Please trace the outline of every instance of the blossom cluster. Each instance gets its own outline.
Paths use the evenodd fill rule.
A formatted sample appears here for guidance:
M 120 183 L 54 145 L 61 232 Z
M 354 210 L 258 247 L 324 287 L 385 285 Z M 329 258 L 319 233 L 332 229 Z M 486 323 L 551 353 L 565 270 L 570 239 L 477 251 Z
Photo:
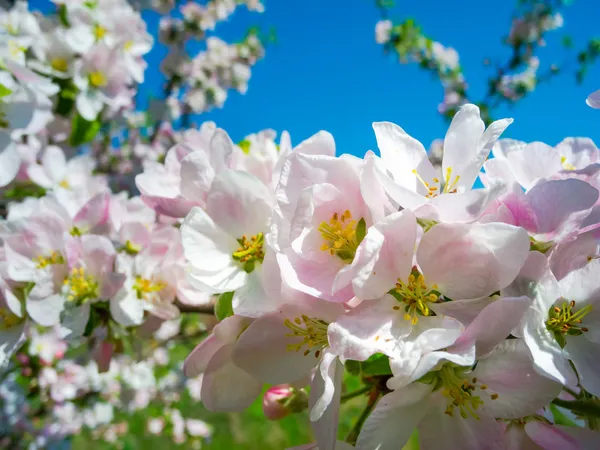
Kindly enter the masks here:
M 50 448 L 88 429 L 94 438 L 117 444 L 128 429 L 127 421 L 118 420 L 119 411 L 125 411 L 128 417 L 137 412 L 146 410 L 152 403 L 160 405 L 161 416 L 146 418 L 148 435 L 169 434 L 175 443 L 196 442 L 210 437 L 212 431 L 209 425 L 198 419 L 183 417 L 177 407 L 182 391 L 187 390 L 191 398 L 197 398 L 202 378 L 184 380 L 180 370 L 181 361 L 170 361 L 169 351 L 174 345 L 169 339 L 179 331 L 179 320 L 164 323 L 152 336 L 160 344 L 143 360 L 137 361 L 126 355 L 121 355 L 109 361 L 81 361 L 68 355 L 70 344 L 60 338 L 56 330 L 49 329 L 43 333 L 31 328 L 27 341 L 14 360 L 14 367 L 0 383 L 0 430 L 2 446 L 6 448 Z M 109 365 L 103 369 L 102 364 Z
M 166 16 L 161 18 L 159 38 L 169 49 L 169 53 L 163 62 L 161 68 L 169 80 L 167 87 L 168 96 L 167 101 L 168 112 L 171 119 L 177 119 L 186 112 L 201 113 L 215 107 L 221 108 L 226 100 L 229 90 L 234 89 L 242 93 L 246 92 L 252 66 L 264 56 L 264 47 L 256 32 L 251 30 L 243 40 L 235 44 L 229 44 L 215 36 L 206 37 L 207 33 L 213 30 L 217 22 L 227 20 L 237 7 L 243 4 L 251 11 L 264 12 L 264 7 L 260 0 L 212 0 L 205 5 L 189 2 L 181 5 L 177 12 L 181 17 Z M 193 39 L 206 39 L 206 49 L 192 58 L 186 52 L 186 43 Z
M 488 59 L 484 61 L 486 66 L 494 66 L 495 72 L 488 81 L 488 91 L 480 104 L 485 121 L 490 122 L 488 110 L 496 106 L 501 102 L 517 102 L 535 89 L 540 81 L 549 78 L 559 72 L 560 68 L 555 64 L 550 65 L 547 73 L 540 74 L 540 61 L 536 54 L 539 48 L 546 45 L 544 37 L 549 33 L 561 29 L 564 21 L 560 9 L 566 6 L 570 3 L 562 0 L 552 0 L 534 1 L 526 0 L 519 3 L 512 21 L 510 29 L 504 43 L 510 48 L 511 56 L 507 64 L 497 64 Z M 375 25 L 375 41 L 383 46 L 385 51 L 397 54 L 402 63 L 415 63 L 436 76 L 444 88 L 444 100 L 438 107 L 438 111 L 450 120 L 461 105 L 474 101 L 473 95 L 467 92 L 469 86 L 459 62 L 459 55 L 454 48 L 445 46 L 424 34 L 420 27 L 411 19 L 395 24 L 387 18 L 387 10 L 382 7 L 383 18 Z
M 369 396 L 368 417 L 351 443 L 364 450 L 400 448 L 417 429 L 421 448 L 445 448 L 449 439 L 459 448 L 511 448 L 511 442 L 554 449 L 553 438 L 588 443 L 598 443 L 598 434 L 585 428 L 566 429 L 551 421 L 547 408 L 565 390 L 575 397 L 600 395 L 596 331 L 600 281 L 597 235 L 598 171 L 600 154 L 591 139 L 569 137 L 553 148 L 540 142 L 527 143 L 499 138 L 513 119 L 502 119 L 486 128 L 476 105 L 461 106 L 446 133 L 441 171 L 433 167 L 423 146 L 395 123 L 373 123 L 380 156 L 370 151 L 362 158 L 344 154 L 337 156 L 334 138 L 323 130 L 292 149 L 288 134 L 267 152 L 259 135 L 236 147 L 224 131 L 206 125 L 169 153 L 164 168 L 137 176 L 143 201 L 165 215 L 184 219 L 180 228 L 189 284 L 203 293 L 219 296 L 215 309 L 220 322 L 188 357 L 183 369 L 188 376 L 203 375 L 201 401 L 210 411 L 238 411 L 250 405 L 262 392 L 263 384 L 282 385 L 264 395 L 266 413 L 277 419 L 282 405 L 302 409 L 305 386 L 310 385 L 308 408 L 319 450 L 335 448 L 344 368 L 378 366 L 377 376 L 365 379 Z M 245 148 L 266 158 L 239 160 Z M 472 189 L 478 178 L 485 187 Z

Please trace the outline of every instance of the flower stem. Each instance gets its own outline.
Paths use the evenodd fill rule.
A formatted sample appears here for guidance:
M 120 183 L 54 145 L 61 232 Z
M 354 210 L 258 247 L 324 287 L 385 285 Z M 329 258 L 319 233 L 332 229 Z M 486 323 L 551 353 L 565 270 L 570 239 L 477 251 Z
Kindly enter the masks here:
M 354 391 L 346 393 L 341 396 L 341 402 L 343 403 L 356 397 L 364 394 L 372 390 L 372 386 L 366 386 Z
M 600 417 L 600 402 L 592 400 L 579 400 L 569 401 L 556 398 L 551 402 L 556 405 L 570 410 L 574 412 L 585 416 Z
M 359 435 L 365 422 L 375 407 L 379 398 L 380 394 L 379 390 L 373 390 L 364 409 L 359 417 L 356 422 L 354 426 L 346 438 L 346 442 L 352 445 L 355 445 Z

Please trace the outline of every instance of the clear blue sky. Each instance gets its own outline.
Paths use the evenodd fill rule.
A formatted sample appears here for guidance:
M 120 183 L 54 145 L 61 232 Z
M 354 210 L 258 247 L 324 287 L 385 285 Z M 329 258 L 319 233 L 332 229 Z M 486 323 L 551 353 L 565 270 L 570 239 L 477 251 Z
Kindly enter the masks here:
M 252 132 L 265 128 L 289 131 L 295 144 L 324 128 L 335 136 L 338 151 L 362 155 L 368 149 L 376 149 L 371 126 L 372 121 L 392 120 L 428 146 L 433 139 L 444 136 L 447 125 L 436 110 L 443 94 L 440 82 L 413 65 L 401 65 L 391 56 L 384 56 L 381 47 L 374 42 L 374 27 L 380 15 L 372 0 L 265 0 L 265 14 L 249 13 L 242 8 L 226 23 L 217 27 L 216 34 L 230 42 L 240 39 L 248 27 L 259 24 L 265 31 L 275 26 L 278 42 L 268 47 L 266 57 L 256 65 L 246 95 L 232 92 L 223 109 L 215 110 L 201 116 L 196 120 L 213 120 L 237 141 Z M 487 70 L 481 65 L 485 57 L 506 59 L 508 51 L 500 42 L 509 30 L 511 13 L 517 0 L 482 1 L 478 0 L 397 0 L 390 17 L 397 19 L 414 17 L 432 38 L 457 49 L 472 93 L 484 93 Z M 594 67 L 581 87 L 576 85 L 571 70 L 539 88 L 515 107 L 504 110 L 502 115 L 516 119 L 504 136 L 528 141 L 540 140 L 554 145 L 566 136 L 590 136 L 600 145 L 600 110 L 593 110 L 584 103 L 587 95 L 600 87 L 600 67 Z M 566 32 L 573 37 L 576 49 L 581 48 L 591 37 L 600 35 L 600 2 L 596 0 L 576 0 L 565 12 L 565 26 L 561 31 L 552 33 L 542 54 L 542 65 L 563 60 L 564 52 L 560 44 L 560 36 Z M 156 48 L 147 58 L 150 64 L 142 93 L 160 93 L 161 76 L 156 72 L 164 49 Z M 145 13 L 152 31 L 157 27 L 156 14 Z

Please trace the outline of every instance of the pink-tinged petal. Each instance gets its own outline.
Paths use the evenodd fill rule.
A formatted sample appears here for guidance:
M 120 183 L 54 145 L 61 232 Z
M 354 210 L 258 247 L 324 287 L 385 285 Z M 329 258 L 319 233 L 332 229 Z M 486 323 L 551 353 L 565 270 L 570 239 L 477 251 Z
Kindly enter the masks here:
M 504 435 L 505 446 L 505 450 L 540 450 L 540 448 L 528 435 L 525 430 L 525 426 L 517 423 L 512 423 L 507 425 Z
M 207 199 L 207 213 L 219 227 L 235 238 L 240 238 L 245 235 L 249 237 L 261 232 L 266 232 L 273 205 L 272 195 L 267 187 L 257 178 L 247 173 L 226 170 L 219 173 L 215 178 L 210 192 Z
M 470 346 L 475 345 L 478 358 L 487 354 L 510 335 L 513 328 L 517 326 L 531 305 L 532 301 L 529 297 L 524 296 L 513 298 L 509 297 L 501 298 L 493 302 L 481 311 L 481 312 L 465 330 L 453 346 L 453 349 L 462 349 Z M 503 317 L 503 320 L 498 320 L 499 317 Z
M 514 279 L 525 262 L 529 252 L 529 236 L 524 229 L 500 223 L 460 225 L 437 224 L 425 233 L 419 245 L 417 253 L 417 260 L 425 276 L 426 284 L 431 285 L 436 284 L 443 294 L 455 300 L 481 298 L 505 287 Z
M 503 205 L 510 211 L 511 216 L 511 220 L 504 222 L 516 226 L 520 226 L 533 233 L 536 233 L 539 228 L 535 209 L 530 203 L 528 196 L 519 190 L 519 191 L 509 194 L 501 200 Z
M 181 226 L 181 234 L 185 257 L 191 264 L 196 269 L 208 272 L 216 272 L 231 265 L 233 252 L 235 252 L 239 245 L 234 238 L 230 236 L 218 226 L 206 212 L 200 208 L 195 207 L 186 218 Z
M 447 223 L 467 223 L 475 221 L 482 215 L 492 202 L 503 192 L 505 188 L 504 184 L 494 183 L 489 188 L 470 190 L 462 193 L 444 194 L 438 196 L 434 198 L 427 204 L 415 211 L 416 216 L 420 218 L 424 218 Z
M 53 184 L 59 184 L 67 175 L 67 168 L 65 154 L 58 146 L 48 146 L 45 150 L 42 159 L 42 165 L 45 171 L 53 182 Z
M 452 417 L 444 413 L 448 400 L 439 391 L 432 396 L 430 408 L 418 426 L 420 450 L 439 450 L 448 448 L 448 443 L 452 443 L 453 448 L 473 450 L 505 450 L 503 444 L 503 428 L 488 412 L 483 409 L 478 410 L 478 420 L 471 416 L 464 418 L 455 413 Z
M 492 152 L 495 158 L 506 160 L 508 154 L 514 151 L 520 150 L 528 144 L 524 142 L 508 138 L 502 138 L 504 139 L 499 139 L 493 147 Z
M 336 356 L 326 351 L 312 383 L 309 401 L 310 417 L 312 426 L 319 449 L 328 450 L 334 450 L 340 447 L 336 445 L 336 440 L 339 418 L 340 401 L 344 368 Z
M 185 198 L 191 200 L 204 204 L 207 195 L 211 187 L 215 174 L 214 168 L 210 164 L 209 155 L 202 151 L 197 151 L 191 153 L 181 161 L 181 177 L 180 190 Z
M 84 259 L 83 264 L 90 274 L 100 279 L 107 277 L 113 270 L 116 251 L 111 241 L 106 236 L 92 235 L 85 235 L 80 238 L 81 244 L 84 254 Z M 112 284 L 118 282 L 115 278 L 114 280 L 105 280 L 109 289 Z
M 60 315 L 64 309 L 66 298 L 61 294 L 54 294 L 48 297 L 35 299 L 29 297 L 26 303 L 27 314 L 37 323 L 40 325 L 48 327 L 56 325 L 60 322 Z
M 589 214 L 590 210 L 598 198 L 598 191 L 587 183 L 576 179 L 566 179 L 564 180 L 554 180 L 538 184 L 530 189 L 527 195 L 527 199 L 536 216 L 537 232 L 542 240 L 559 239 L 565 234 L 575 232 L 579 225 Z
M 485 408 L 495 417 L 505 419 L 516 419 L 534 414 L 541 408 L 546 406 L 562 391 L 562 385 L 536 373 L 533 366 L 530 354 L 524 342 L 520 338 L 503 341 L 487 358 L 480 359 L 471 376 L 477 378 L 479 384 L 486 384 L 489 389 L 477 392 L 484 400 Z M 490 394 L 499 394 L 495 400 L 490 399 Z
M 378 403 L 374 410 L 367 419 L 358 438 L 356 446 L 357 450 L 397 450 L 405 445 L 425 415 L 429 406 L 427 400 L 432 388 L 431 386 L 423 383 L 413 383 L 405 388 L 386 394 Z
M 599 254 L 599 247 L 598 242 L 593 233 L 585 233 L 580 235 L 574 240 L 560 244 L 553 249 L 549 262 L 553 274 L 559 281 L 566 277 L 568 274 L 581 268 L 588 264 L 588 262 Z
M 525 429 L 530 438 L 538 445 L 545 450 L 592 450 L 597 448 L 600 437 L 599 433 L 591 430 L 580 428 L 548 424 L 540 421 L 531 421 L 525 425 Z
M 403 312 L 394 310 L 399 304 L 392 296 L 386 295 L 382 298 L 368 302 L 364 302 L 346 314 L 339 317 L 328 327 L 328 337 L 330 348 L 343 359 L 349 359 L 363 361 L 376 353 L 383 353 L 389 355 L 394 355 L 399 341 L 403 339 L 411 333 L 412 327 L 411 322 L 403 318 Z
M 229 161 L 234 148 L 234 145 L 231 139 L 225 130 L 217 128 L 211 138 L 209 148 L 210 162 L 215 171 L 219 172 L 229 167 Z
M 339 270 L 337 265 L 328 263 L 322 264 L 300 258 L 293 252 L 287 252 L 286 254 L 278 253 L 277 258 L 281 270 L 281 274 L 283 281 L 292 288 L 300 291 L 309 295 L 329 301 L 344 303 L 350 300 L 354 295 L 350 284 L 345 288 L 333 293 L 333 282 Z
M 581 385 L 589 392 L 596 396 L 600 396 L 600 378 L 598 375 L 600 372 L 600 344 L 591 342 L 583 336 L 577 336 L 575 337 L 568 337 L 565 349 L 568 353 L 577 371 Z
M 586 102 L 589 106 L 596 109 L 600 109 L 600 90 L 594 92 L 587 97 Z
M 223 345 L 213 333 L 195 347 L 185 360 L 183 368 L 184 374 L 188 377 L 195 377 L 206 371 L 209 362 L 213 356 Z
M 536 301 L 535 310 L 540 312 L 541 317 L 546 315 L 549 308 L 560 295 L 560 290 L 559 285 L 549 268 L 548 260 L 544 254 L 533 250 L 529 254 L 525 263 L 517 276 L 510 285 L 502 290 L 502 295 L 506 297 L 511 297 L 528 296 Z
M 496 300 L 489 297 L 481 297 L 483 298 L 468 300 L 462 300 L 438 303 L 431 303 L 430 308 L 438 315 L 442 315 L 449 316 L 456 319 L 466 327 L 470 325 L 481 312 L 485 308 Z
M 9 135 L 6 133 L 0 133 L 0 187 L 6 186 L 14 180 L 18 173 L 21 165 L 21 159 L 17 150 Z
M 195 201 L 189 201 L 180 196 L 173 198 L 166 198 L 144 194 L 141 194 L 141 198 L 147 206 L 153 209 L 159 214 L 170 217 L 179 218 L 184 218 L 189 213 L 191 209 L 198 205 L 199 203 Z M 136 182 L 139 189 L 139 182 L 137 181 L 137 177 L 144 174 L 141 174 L 136 177 Z M 159 183 L 156 179 L 155 183 Z
M 207 410 L 214 412 L 233 412 L 240 411 L 250 406 L 260 394 L 262 389 L 262 383 L 257 381 L 246 372 L 235 365 L 231 359 L 233 344 L 227 344 L 217 350 L 211 358 L 203 375 L 201 394 L 202 401 Z
M 243 332 L 235 346 L 232 356 L 234 363 L 258 380 L 272 384 L 280 384 L 292 382 L 309 373 L 317 364 L 319 360 L 313 351 L 304 356 L 305 346 L 296 351 L 288 346 L 302 343 L 302 339 L 285 336 L 292 333 L 291 329 L 285 326 L 286 315 L 279 313 L 264 316 L 256 320 Z
M 396 183 L 407 190 L 422 196 L 427 195 L 428 190 L 422 182 L 413 171 L 417 172 L 420 177 L 431 185 L 440 185 L 432 180 L 439 175 L 433 167 L 422 144 L 410 136 L 398 125 L 388 122 L 374 122 L 373 127 L 382 161 L 386 168 L 391 174 Z M 402 204 L 402 206 L 409 208 L 411 206 Z
M 333 136 L 328 132 L 323 130 L 303 141 L 297 146 L 293 150 L 294 153 L 300 153 L 310 155 L 319 155 L 335 157 L 336 151 L 335 142 Z
M 546 179 L 559 172 L 563 169 L 559 154 L 551 147 L 541 142 L 534 142 L 520 147 L 509 153 L 506 156 L 513 170 L 514 175 L 521 185 L 527 190 L 534 186 L 539 179 Z
M 356 296 L 362 299 L 371 299 L 380 297 L 394 287 L 398 278 L 406 283 L 412 267 L 414 250 L 416 239 L 416 218 L 411 211 L 405 210 L 390 215 L 378 223 L 370 227 L 364 239 L 357 249 L 355 261 L 359 269 L 353 280 L 353 286 Z
M 105 192 L 92 197 L 79 211 L 73 219 L 73 225 L 79 229 L 82 233 L 91 232 L 93 233 L 96 228 L 106 224 L 109 218 L 110 194 Z
M 144 248 L 150 244 L 150 230 L 143 223 L 137 222 L 132 222 L 123 224 L 119 231 L 119 241 L 123 243 L 128 241 L 132 244 L 137 247 Z

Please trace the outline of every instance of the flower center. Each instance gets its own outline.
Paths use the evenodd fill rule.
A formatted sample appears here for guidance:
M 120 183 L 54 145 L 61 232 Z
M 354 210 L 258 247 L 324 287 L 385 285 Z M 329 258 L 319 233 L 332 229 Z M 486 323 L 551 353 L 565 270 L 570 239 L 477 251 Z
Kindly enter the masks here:
M 66 178 L 59 182 L 59 186 L 65 188 L 65 189 L 69 189 L 71 188 L 69 183 L 67 179 Z
M 314 356 L 318 358 L 323 348 L 329 345 L 328 343 L 327 334 L 328 323 L 320 319 L 315 318 L 311 318 L 305 315 L 295 318 L 293 321 L 286 319 L 283 324 L 293 332 L 285 335 L 287 337 L 301 337 L 302 341 L 296 344 L 287 344 L 287 351 L 299 351 L 305 346 L 304 355 L 307 356 L 315 348 Z
M 18 324 L 22 322 L 24 319 L 19 317 L 7 308 L 0 308 L 0 329 L 5 330 L 9 329 Z
M 358 222 L 352 219 L 352 213 L 347 209 L 341 216 L 336 212 L 328 222 L 323 221 L 319 226 L 318 230 L 325 241 L 321 247 L 321 251 L 328 251 L 331 255 L 335 255 L 347 263 L 351 263 L 353 260 L 360 241 L 357 235 L 357 228 L 362 225 L 364 229 L 364 218 Z
M 32 259 L 36 264 L 36 268 L 40 269 L 49 266 L 47 265 L 60 264 L 64 264 L 65 260 L 63 256 L 57 251 L 53 251 L 50 256 L 39 256 Z
M 167 286 L 167 284 L 162 282 L 155 282 L 152 280 L 143 278 L 140 276 L 136 276 L 135 281 L 133 288 L 136 292 L 137 298 L 141 300 L 146 300 L 150 301 L 154 300 L 156 294 Z
M 61 72 L 67 72 L 68 68 L 68 63 L 66 59 L 58 57 L 51 59 L 51 67 L 55 70 Z
M 94 87 L 99 88 L 105 86 L 107 83 L 107 78 L 102 72 L 96 71 L 89 73 L 89 83 Z
M 471 416 L 476 419 L 480 419 L 476 411 L 484 402 L 481 397 L 475 394 L 476 389 L 484 390 L 488 389 L 487 385 L 478 383 L 476 378 L 469 379 L 467 372 L 472 370 L 468 367 L 457 366 L 451 363 L 445 363 L 440 370 L 428 374 L 420 381 L 434 385 L 434 391 L 441 389 L 442 395 L 447 398 L 448 402 L 444 413 L 452 417 L 456 408 L 459 412 L 460 416 L 464 418 Z M 499 395 L 494 393 L 490 395 L 491 400 L 496 400 Z
M 549 310 L 549 317 L 546 322 L 546 326 L 549 331 L 553 333 L 559 344 L 563 347 L 566 345 L 565 335 L 578 336 L 588 331 L 588 328 L 581 326 L 582 320 L 592 309 L 592 305 L 588 305 L 576 311 L 576 301 L 563 302 L 560 308 L 556 305 Z
M 101 40 L 106 34 L 107 30 L 106 28 L 99 24 L 96 24 L 93 30 L 94 36 L 96 40 L 97 41 Z
M 399 301 L 404 303 L 404 318 L 411 321 L 413 325 L 418 323 L 418 316 L 429 316 L 433 314 L 426 303 L 435 302 L 440 298 L 437 292 L 438 287 L 434 283 L 430 290 L 424 281 L 425 279 L 421 273 L 413 269 L 413 273 L 408 277 L 408 283 L 404 283 L 399 279 L 397 280 L 396 287 L 388 292 Z M 400 310 L 402 306 L 394 306 L 394 310 Z
M 240 246 L 232 255 L 233 259 L 240 262 L 243 266 L 244 270 L 249 273 L 254 270 L 256 262 L 262 263 L 264 259 L 264 250 L 263 252 L 264 237 L 263 233 L 257 233 L 259 234 L 252 236 L 249 240 L 245 234 L 239 239 L 237 240 Z
M 95 278 L 87 273 L 83 267 L 73 268 L 69 276 L 65 279 L 64 284 L 68 288 L 67 300 L 81 304 L 90 299 L 94 299 L 98 297 L 99 284 Z
M 561 156 L 561 163 L 564 169 L 567 170 L 571 171 L 576 170 L 576 167 L 572 164 L 568 162 L 566 156 Z
M 443 187 L 442 194 L 453 193 L 457 193 L 456 185 L 460 179 L 459 174 L 452 178 L 452 167 L 448 167 L 445 174 Z M 427 190 L 426 198 L 433 198 L 439 195 L 439 190 L 438 186 L 429 183 L 423 179 L 416 169 L 414 169 L 411 171 Z M 435 176 L 432 180 L 434 184 L 439 184 L 440 180 Z

